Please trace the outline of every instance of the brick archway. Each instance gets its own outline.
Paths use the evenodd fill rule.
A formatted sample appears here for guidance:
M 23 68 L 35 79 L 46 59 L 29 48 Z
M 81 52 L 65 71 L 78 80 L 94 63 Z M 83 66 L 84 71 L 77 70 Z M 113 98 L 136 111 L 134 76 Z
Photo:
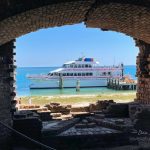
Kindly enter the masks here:
M 149 61 L 150 53 L 150 0 L 125 0 L 127 1 L 119 0 L 31 0 L 2 0 L 0 3 L 0 70 L 0 83 L 1 87 L 0 94 L 0 121 L 3 121 L 9 124 L 11 123 L 10 111 L 11 109 L 11 104 L 13 105 L 16 103 L 13 101 L 15 94 L 15 88 L 13 84 L 14 80 L 13 74 L 14 72 L 14 66 L 13 53 L 14 43 L 13 39 L 34 31 L 44 28 L 67 25 L 79 23 L 84 22 L 87 27 L 99 28 L 105 31 L 110 30 L 121 32 L 132 37 L 136 40 L 137 46 L 140 47 L 140 52 L 137 61 L 138 70 L 137 68 L 138 82 L 137 99 L 140 103 L 149 104 L 150 102 L 149 86 L 150 80 L 150 76 L 149 72 L 150 66 L 150 59 Z M 7 135 L 7 132 L 0 132 L 0 139 L 2 134 Z
M 65 0 L 67 1 L 62 0 L 56 1 L 57 0 L 49 1 L 46 0 L 42 1 L 38 0 L 34 0 L 30 2 L 23 0 L 19 1 L 15 0 L 7 0 L 9 1 L 0 2 L 0 6 L 6 8 L 1 10 L 0 15 L 0 45 L 8 42 L 18 37 L 31 32 L 38 30 L 38 29 L 73 24 L 84 22 L 87 27 L 98 28 L 105 30 L 111 30 L 121 32 L 134 38 L 136 38 L 146 42 L 146 43 L 150 43 L 150 27 L 149 29 L 150 23 L 150 11 L 149 9 L 150 5 L 150 1 L 146 0 L 141 2 L 136 0 L 127 0 L 126 2 L 119 0 Z

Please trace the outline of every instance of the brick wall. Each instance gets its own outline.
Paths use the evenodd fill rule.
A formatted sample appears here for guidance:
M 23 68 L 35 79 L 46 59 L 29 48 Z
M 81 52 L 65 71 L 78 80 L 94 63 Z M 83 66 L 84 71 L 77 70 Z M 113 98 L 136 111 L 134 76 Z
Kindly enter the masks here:
M 64 2 L 60 3 L 60 2 L 44 6 L 42 6 L 42 3 L 38 8 L 25 11 L 14 16 L 13 15 L 10 17 L 1 21 L 0 22 L 0 44 L 9 41 L 15 37 L 18 37 L 34 31 L 36 31 L 43 28 L 54 27 L 58 26 L 69 25 L 83 22 L 87 13 L 91 6 L 94 2 L 94 0 L 88 0 L 84 1 L 82 0 L 78 0 L 76 1 Z M 36 2 L 34 5 L 35 5 L 36 8 Z
M 15 80 L 14 70 L 15 70 L 13 63 L 14 65 L 14 59 L 13 54 L 14 56 L 13 49 L 15 48 L 14 45 L 14 40 L 12 41 L 7 43 L 1 46 L 0 47 L 0 121 L 8 125 L 10 125 L 12 124 L 11 113 L 12 110 L 16 108 L 14 106 L 15 102 L 14 100 L 15 94 L 15 85 L 14 87 Z M 0 125 L 0 141 L 1 141 L 5 140 L 8 136 L 9 131 L 7 129 Z
M 137 97 L 136 101 L 137 101 L 143 104 L 150 104 L 150 44 L 148 44 L 140 40 L 136 40 L 136 44 L 139 48 L 139 53 L 137 57 L 137 74 L 138 80 L 137 93 Z
M 5 43 L 11 40 L 31 32 L 36 31 L 42 28 L 54 27 L 59 26 L 75 24 L 84 22 L 87 27 L 100 28 L 107 30 L 111 30 L 123 33 L 135 38 L 140 39 L 150 44 L 150 9 L 149 11 L 150 5 L 150 0 L 125 0 L 127 1 L 119 0 L 31 0 L 1 0 L 0 3 L 0 45 Z

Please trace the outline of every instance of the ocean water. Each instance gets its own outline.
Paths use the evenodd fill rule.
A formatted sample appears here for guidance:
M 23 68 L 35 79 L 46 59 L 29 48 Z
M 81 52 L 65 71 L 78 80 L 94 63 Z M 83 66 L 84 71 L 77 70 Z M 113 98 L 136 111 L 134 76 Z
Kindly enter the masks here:
M 79 95 L 94 94 L 111 93 L 116 93 L 125 92 L 123 91 L 119 91 L 108 89 L 103 87 L 97 88 L 82 88 L 81 87 L 80 92 L 76 92 L 76 90 L 72 88 L 70 89 L 61 89 L 63 90 L 57 89 L 41 89 L 31 90 L 30 91 L 29 86 L 31 83 L 32 82 L 25 77 L 29 74 L 45 74 L 59 67 L 20 67 L 16 69 L 17 73 L 17 77 L 16 75 L 17 83 L 17 95 L 20 96 L 40 96 L 38 95 L 44 96 L 61 95 Z M 134 79 L 136 79 L 135 75 L 136 73 L 136 66 L 125 66 L 125 68 L 124 73 L 129 75 Z M 134 91 L 130 91 L 128 92 L 132 92 Z

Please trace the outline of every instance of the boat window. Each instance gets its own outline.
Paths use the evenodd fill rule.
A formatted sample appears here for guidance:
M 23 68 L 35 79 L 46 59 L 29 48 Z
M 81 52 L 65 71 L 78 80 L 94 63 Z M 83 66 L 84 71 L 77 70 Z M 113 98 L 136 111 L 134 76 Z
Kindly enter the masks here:
M 84 64 L 82 64 L 82 68 L 84 68 Z
M 89 65 L 89 68 L 92 68 L 92 65 Z
M 85 73 L 82 73 L 82 76 L 85 76 Z
M 93 76 L 93 73 L 90 73 L 90 76 Z
M 81 76 L 81 73 L 78 73 L 78 76 Z
M 106 74 L 106 72 L 104 72 L 101 74 L 105 76 Z
M 87 65 L 86 63 L 85 68 L 88 68 L 88 64 Z
M 77 73 L 74 73 L 74 76 L 77 76 Z
M 67 73 L 67 77 L 68 76 L 71 74 Z
M 74 68 L 77 68 L 77 65 L 74 65 Z
M 73 68 L 73 65 L 71 63 L 70 68 Z
M 53 73 L 50 75 L 53 76 Z
M 63 67 L 66 68 L 69 66 L 66 64 L 64 64 Z
M 66 76 L 66 73 L 63 73 L 63 76 Z
M 108 72 L 108 75 L 111 75 L 111 72 Z
M 86 76 L 89 76 L 89 73 L 86 73 Z
M 81 65 L 78 65 L 78 68 L 81 68 Z
M 70 73 L 70 76 L 73 76 L 73 73 Z

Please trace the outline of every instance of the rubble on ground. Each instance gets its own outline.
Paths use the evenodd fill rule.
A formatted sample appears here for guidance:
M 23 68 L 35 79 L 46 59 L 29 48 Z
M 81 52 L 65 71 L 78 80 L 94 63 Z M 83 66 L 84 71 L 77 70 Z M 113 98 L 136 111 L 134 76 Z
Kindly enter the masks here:
M 102 147 L 106 148 L 126 145 L 137 145 L 138 147 L 138 142 L 143 135 L 143 133 L 150 133 L 150 120 L 149 122 L 150 114 L 150 106 L 146 106 L 135 103 L 116 103 L 112 100 L 106 100 L 100 101 L 100 100 L 95 103 L 91 104 L 88 106 L 82 106 L 62 105 L 59 103 L 53 103 L 47 104 L 43 107 L 32 106 L 28 107 L 20 107 L 20 110 L 14 114 L 14 128 L 30 136 L 35 138 L 39 138 L 47 145 L 49 145 L 59 149 L 64 149 L 69 150 L 73 145 L 78 147 L 78 149 L 85 149 L 88 147 Z M 35 129 L 29 132 L 29 126 Z M 142 136 L 137 132 L 142 131 Z M 148 136 L 149 134 L 145 135 L 143 136 Z

